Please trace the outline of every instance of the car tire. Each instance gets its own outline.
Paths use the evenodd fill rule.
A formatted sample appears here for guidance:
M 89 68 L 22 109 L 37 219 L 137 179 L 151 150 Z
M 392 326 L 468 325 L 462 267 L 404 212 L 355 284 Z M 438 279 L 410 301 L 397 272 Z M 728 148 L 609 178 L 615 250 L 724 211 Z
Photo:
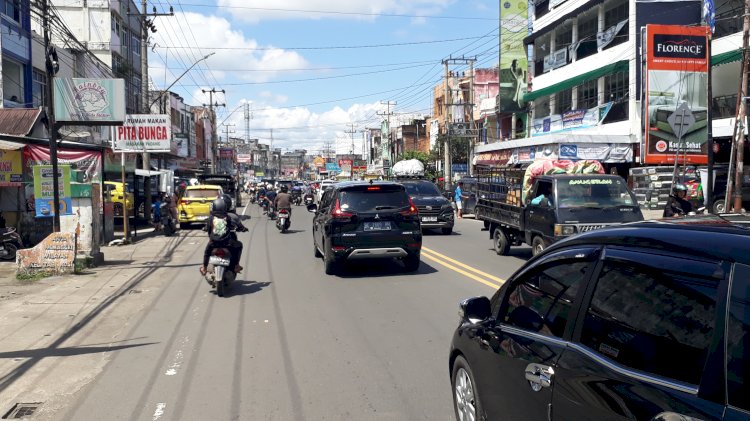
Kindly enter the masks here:
M 477 420 L 483 419 L 483 409 L 477 393 L 476 384 L 473 373 L 468 363 L 464 357 L 459 355 L 454 362 L 451 377 L 452 390 L 456 419 L 460 421 Z
M 414 272 L 418 270 L 420 265 L 420 253 L 413 253 L 415 254 L 410 254 L 403 259 L 404 267 L 406 272 Z
M 507 235 L 504 230 L 498 227 L 495 230 L 493 234 L 493 243 L 496 254 L 504 256 L 508 254 L 510 249 L 510 244 Z
M 331 248 L 324 246 L 325 251 L 324 252 L 324 259 L 325 273 L 328 275 L 334 275 L 338 270 L 338 264 Z
M 713 202 L 712 209 L 712 213 L 716 214 L 725 213 L 726 211 L 726 205 L 725 200 L 717 200 Z
M 546 244 L 544 240 L 541 236 L 535 236 L 532 241 L 531 248 L 532 246 L 532 255 L 535 256 L 541 254 L 546 248 Z
M 314 249 L 314 256 L 315 258 L 319 258 L 323 257 L 323 255 L 319 250 L 316 245 L 314 241 L 313 243 Z
M 189 224 L 187 223 L 181 223 L 183 222 L 179 223 L 180 228 L 181 230 L 185 230 L 189 228 Z
M 441 228 L 441 231 L 443 235 L 451 235 L 453 231 L 453 227 L 448 227 L 446 228 Z

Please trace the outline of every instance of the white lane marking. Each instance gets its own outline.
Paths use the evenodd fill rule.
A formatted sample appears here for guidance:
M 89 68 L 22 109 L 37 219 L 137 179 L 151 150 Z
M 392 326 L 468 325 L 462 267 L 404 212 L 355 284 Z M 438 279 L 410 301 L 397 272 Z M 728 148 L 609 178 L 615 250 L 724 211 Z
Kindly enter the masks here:
M 156 421 L 164 415 L 166 406 L 166 403 L 158 403 L 155 411 L 152 418 L 152 421 Z
M 183 339 L 178 349 L 172 362 L 168 367 L 164 374 L 168 376 L 173 376 L 177 374 L 178 370 L 181 366 L 183 359 L 184 355 L 182 349 L 189 341 L 189 337 L 185 336 Z
M 249 204 L 250 203 L 246 204 L 243 210 L 242 215 L 245 216 L 246 216 L 246 212 L 248 208 Z

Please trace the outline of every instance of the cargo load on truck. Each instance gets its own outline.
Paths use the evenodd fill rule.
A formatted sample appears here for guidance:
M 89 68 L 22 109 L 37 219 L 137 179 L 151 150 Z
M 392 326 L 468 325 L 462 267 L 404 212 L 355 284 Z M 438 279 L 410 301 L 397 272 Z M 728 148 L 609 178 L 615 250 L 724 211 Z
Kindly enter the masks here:
M 425 169 L 423 163 L 416 159 L 411 159 L 409 160 L 403 160 L 395 163 L 392 169 L 392 172 L 395 177 L 423 177 L 425 173 Z

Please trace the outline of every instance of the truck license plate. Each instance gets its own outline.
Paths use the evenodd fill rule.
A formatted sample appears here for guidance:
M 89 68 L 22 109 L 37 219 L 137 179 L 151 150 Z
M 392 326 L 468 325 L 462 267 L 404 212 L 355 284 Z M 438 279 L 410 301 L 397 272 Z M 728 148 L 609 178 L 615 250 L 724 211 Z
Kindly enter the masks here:
M 437 222 L 437 216 L 425 216 L 423 217 L 422 218 L 422 222 Z
M 364 230 L 367 231 L 380 231 L 389 230 L 391 229 L 390 222 L 388 221 L 382 221 L 378 222 L 365 222 L 364 225 Z

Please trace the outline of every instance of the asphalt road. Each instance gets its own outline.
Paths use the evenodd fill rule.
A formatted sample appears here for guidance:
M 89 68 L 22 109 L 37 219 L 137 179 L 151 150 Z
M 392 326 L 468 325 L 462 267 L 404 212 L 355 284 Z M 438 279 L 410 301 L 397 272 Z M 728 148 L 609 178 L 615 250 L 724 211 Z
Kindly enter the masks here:
M 206 240 L 195 231 L 179 233 L 192 238 L 180 243 L 181 255 L 167 271 L 161 270 L 145 281 L 143 299 L 151 302 L 129 322 L 127 333 L 100 374 L 77 393 L 51 418 L 69 420 L 452 420 L 453 413 L 447 361 L 449 342 L 457 321 L 457 302 L 472 295 L 489 295 L 531 255 L 528 248 L 515 249 L 510 257 L 497 256 L 479 222 L 469 219 L 459 221 L 453 235 L 426 234 L 420 271 L 404 275 L 398 262 L 361 263 L 347 268 L 340 276 L 325 276 L 322 260 L 314 258 L 311 237 L 311 216 L 302 207 L 294 208 L 291 232 L 279 234 L 272 221 L 260 216 L 257 205 L 247 207 L 249 233 L 240 234 L 245 247 L 243 259 L 245 270 L 227 298 L 216 297 L 197 272 Z

